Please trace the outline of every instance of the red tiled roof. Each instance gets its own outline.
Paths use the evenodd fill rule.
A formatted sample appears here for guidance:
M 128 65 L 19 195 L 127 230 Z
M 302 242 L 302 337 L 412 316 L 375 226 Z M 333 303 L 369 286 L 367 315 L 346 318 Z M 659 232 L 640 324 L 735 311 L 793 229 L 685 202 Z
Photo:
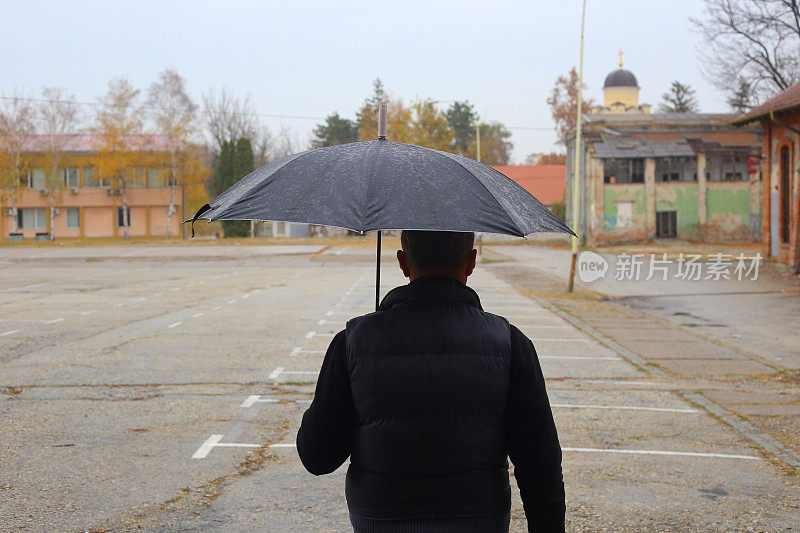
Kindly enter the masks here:
M 55 143 L 62 151 L 67 152 L 89 153 L 101 150 L 103 146 L 102 136 L 98 134 L 70 134 L 55 136 Z M 168 142 L 168 135 L 137 134 L 125 136 L 127 143 L 133 150 L 148 151 L 158 151 L 165 150 Z M 26 135 L 23 140 L 23 151 L 30 152 L 38 152 L 47 150 L 51 142 L 51 135 Z
M 743 124 L 757 119 L 769 113 L 786 110 L 800 106 L 800 82 L 783 91 L 771 99 L 756 107 L 746 114 L 734 121 L 734 124 Z
M 558 202 L 563 202 L 566 184 L 566 165 L 500 165 L 492 167 L 516 182 L 532 194 L 545 205 L 551 205 Z

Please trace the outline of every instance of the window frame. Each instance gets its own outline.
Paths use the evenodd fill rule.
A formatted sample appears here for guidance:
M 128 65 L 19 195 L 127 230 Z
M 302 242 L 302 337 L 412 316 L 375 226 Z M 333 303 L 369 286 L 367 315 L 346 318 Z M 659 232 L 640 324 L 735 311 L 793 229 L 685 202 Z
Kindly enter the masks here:
M 43 231 L 47 229 L 47 214 L 45 208 L 19 208 L 17 211 L 17 225 L 20 230 L 37 231 Z M 26 227 L 24 223 L 24 215 L 29 212 L 33 212 L 33 227 Z M 41 225 L 37 225 L 39 224 L 37 213 L 41 213 Z
M 117 228 L 124 229 L 126 226 L 123 225 L 123 206 L 117 206 Z M 127 228 L 131 228 L 132 224 L 131 211 L 129 205 L 126 209 L 127 209 L 127 221 L 128 223 Z
M 77 207 L 66 207 L 65 210 L 65 228 L 72 230 L 76 229 L 80 229 L 80 209 Z M 77 221 L 76 225 L 70 225 L 70 214 L 71 212 L 75 214 Z

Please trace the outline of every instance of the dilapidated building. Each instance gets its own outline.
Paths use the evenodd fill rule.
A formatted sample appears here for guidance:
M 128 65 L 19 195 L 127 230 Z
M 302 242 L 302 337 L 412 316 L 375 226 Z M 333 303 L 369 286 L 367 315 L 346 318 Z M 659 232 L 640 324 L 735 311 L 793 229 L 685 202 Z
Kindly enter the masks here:
M 579 187 L 579 222 L 577 231 L 588 244 L 640 241 L 675 238 L 697 241 L 758 241 L 761 235 L 761 191 L 759 158 L 761 142 L 760 128 L 743 129 L 732 126 L 733 115 L 684 113 L 652 114 L 649 106 L 638 104 L 638 86 L 633 73 L 621 69 L 608 75 L 604 88 L 605 106 L 592 108 L 584 118 Z M 572 193 L 575 176 L 575 131 L 567 138 L 568 154 L 567 215 L 571 221 Z M 621 89 L 617 84 L 625 84 L 625 103 L 613 101 Z
M 761 162 L 764 176 L 762 191 L 762 236 L 763 252 L 766 257 L 788 265 L 794 272 L 800 272 L 800 154 L 800 82 L 790 87 L 734 122 L 739 125 L 748 125 L 758 121 L 763 129 L 763 145 L 761 151 Z

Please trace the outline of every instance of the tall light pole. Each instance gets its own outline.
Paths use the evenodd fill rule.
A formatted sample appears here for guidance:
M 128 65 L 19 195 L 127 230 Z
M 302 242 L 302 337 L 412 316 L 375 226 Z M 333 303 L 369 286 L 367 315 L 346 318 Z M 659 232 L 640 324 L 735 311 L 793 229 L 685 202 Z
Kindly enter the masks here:
M 574 166 L 572 194 L 572 227 L 575 232 L 579 232 L 579 205 L 580 183 L 582 179 L 582 152 L 581 148 L 582 136 L 582 84 L 583 62 L 584 35 L 586 0 L 583 0 L 581 23 L 579 67 L 578 80 L 576 130 L 574 152 Z M 572 255 L 570 273 L 568 287 L 568 292 L 573 292 L 575 270 L 579 244 L 579 237 L 573 236 L 571 240 Z

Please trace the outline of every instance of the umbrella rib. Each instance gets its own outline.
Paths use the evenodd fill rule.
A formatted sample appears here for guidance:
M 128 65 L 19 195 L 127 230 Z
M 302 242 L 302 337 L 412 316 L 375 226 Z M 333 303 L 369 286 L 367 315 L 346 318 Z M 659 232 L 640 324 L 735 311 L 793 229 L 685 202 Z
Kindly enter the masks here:
M 372 177 L 375 164 L 378 158 L 374 153 L 370 152 L 371 155 L 370 160 L 369 170 L 367 173 L 367 181 L 364 193 L 364 195 L 361 207 L 361 211 L 362 227 L 363 231 L 367 231 L 369 225 L 366 220 L 367 204 L 369 196 L 370 186 L 372 182 Z M 384 140 L 385 141 L 372 141 L 379 143 L 374 145 L 376 150 L 380 150 L 380 142 L 388 142 Z
M 500 209 L 508 215 L 508 217 L 515 226 L 520 236 L 525 236 L 524 230 L 520 226 L 519 222 L 514 218 L 518 218 L 517 212 L 513 218 L 508 209 L 500 203 L 500 202 L 491 190 L 479 177 L 462 163 L 456 159 L 452 158 L 447 152 L 440 152 L 447 156 L 452 161 L 459 165 L 478 181 L 481 185 L 489 194 Z M 437 152 L 439 151 L 426 148 L 425 149 Z
M 292 210 L 295 218 L 300 218 L 299 213 L 300 209 L 299 208 L 303 203 L 308 196 L 311 191 L 315 188 L 316 184 L 320 181 L 327 170 L 336 164 L 335 158 L 333 161 L 325 165 L 325 167 L 318 172 L 310 184 L 303 193 L 300 198 L 295 204 Z

